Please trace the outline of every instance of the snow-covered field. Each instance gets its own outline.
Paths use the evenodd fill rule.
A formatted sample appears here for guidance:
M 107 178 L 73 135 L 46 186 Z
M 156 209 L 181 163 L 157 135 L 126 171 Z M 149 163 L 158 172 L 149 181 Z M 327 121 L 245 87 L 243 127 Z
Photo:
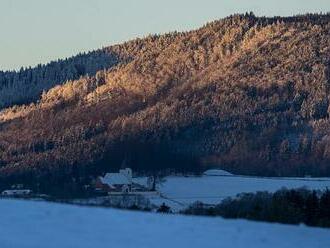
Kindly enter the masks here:
M 233 197 L 240 193 L 247 192 L 268 191 L 273 192 L 282 188 L 285 187 L 289 189 L 305 187 L 311 189 L 319 189 L 323 190 L 330 187 L 330 178 L 268 178 L 236 176 L 212 176 L 190 177 L 179 177 L 173 176 L 171 177 L 166 177 L 164 182 L 159 185 L 159 190 L 162 196 L 158 198 L 156 197 L 150 199 L 152 203 L 159 205 L 164 202 L 176 210 L 184 209 L 194 202 L 199 201 L 208 204 L 213 204 L 220 203 L 225 197 Z
M 303 226 L 291 226 L 287 225 L 259 223 L 240 220 L 225 220 L 219 218 L 192 217 L 173 215 L 165 215 L 98 208 L 91 208 L 42 202 L 7 200 L 0 200 L 0 248 L 7 248 L 87 248 L 122 247 L 129 248 L 150 247 L 165 248 L 188 247 L 192 248 L 197 247 L 248 248 L 273 247 L 326 248 L 330 247 L 330 229 L 311 228 Z

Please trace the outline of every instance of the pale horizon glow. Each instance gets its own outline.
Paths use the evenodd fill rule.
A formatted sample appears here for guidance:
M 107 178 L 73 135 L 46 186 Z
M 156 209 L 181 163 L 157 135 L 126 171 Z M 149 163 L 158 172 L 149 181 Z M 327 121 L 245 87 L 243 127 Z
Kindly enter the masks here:
M 0 0 L 0 28 L 1 32 L 0 47 L 0 70 L 16 70 L 22 67 L 34 66 L 40 63 L 45 63 L 55 60 L 72 56 L 76 54 L 123 42 L 138 37 L 143 37 L 149 34 L 164 33 L 172 31 L 184 31 L 197 28 L 208 22 L 225 17 L 231 14 L 253 11 L 257 16 L 287 16 L 306 13 L 325 13 L 330 11 L 330 0 L 279 0 L 275 1 L 261 0 L 170 0 L 163 1 L 159 0 L 125 0 L 121 1 L 103 0 L 15 0 Z

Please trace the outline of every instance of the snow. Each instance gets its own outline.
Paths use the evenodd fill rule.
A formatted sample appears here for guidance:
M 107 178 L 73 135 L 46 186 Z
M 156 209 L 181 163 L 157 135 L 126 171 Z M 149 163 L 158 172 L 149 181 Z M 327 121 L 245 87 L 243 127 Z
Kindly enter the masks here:
M 120 170 L 120 172 L 118 173 L 107 173 L 104 177 L 100 177 L 101 181 L 103 184 L 112 185 L 127 185 L 131 184 L 131 181 L 132 179 L 130 175 L 131 172 L 129 171 L 128 172 L 125 170 L 130 170 L 131 169 L 126 169 L 124 170 Z
M 136 184 L 141 185 L 147 188 L 148 186 L 148 177 L 134 177 L 133 179 L 132 177 L 132 182 Z
M 0 220 L 0 248 L 59 248 L 67 248 L 71 247 L 88 248 L 114 247 L 119 248 L 137 248 L 141 247 L 145 248 L 152 247 L 162 248 L 177 247 L 199 247 L 212 248 L 218 247 L 227 248 L 231 247 L 240 248 L 252 247 L 256 248 L 265 247 L 273 248 L 286 247 L 310 248 L 311 247 L 326 248 L 330 247 L 330 230 L 303 226 L 295 226 L 252 222 L 243 220 L 225 220 L 220 218 L 193 217 L 173 215 L 166 215 L 99 208 L 91 208 L 42 202 L 7 200 L 0 200 L 0 210 L 2 214 Z
M 212 176 L 190 177 L 181 177 L 173 176 L 165 178 L 165 182 L 158 186 L 158 190 L 160 191 L 162 197 L 166 198 L 168 203 L 174 203 L 168 206 L 173 207 L 176 212 L 177 211 L 185 208 L 196 201 L 200 201 L 207 204 L 215 204 L 220 203 L 225 197 L 234 197 L 238 194 L 245 192 L 247 193 L 251 192 L 264 191 L 274 192 L 284 187 L 289 189 L 305 187 L 311 189 L 318 189 L 323 190 L 330 187 L 330 178 L 265 178 L 255 177 L 233 176 Z M 162 202 L 162 199 L 152 198 L 151 202 L 155 204 Z
M 234 175 L 224 170 L 216 169 L 211 169 L 206 171 L 203 174 L 206 176 L 232 176 Z

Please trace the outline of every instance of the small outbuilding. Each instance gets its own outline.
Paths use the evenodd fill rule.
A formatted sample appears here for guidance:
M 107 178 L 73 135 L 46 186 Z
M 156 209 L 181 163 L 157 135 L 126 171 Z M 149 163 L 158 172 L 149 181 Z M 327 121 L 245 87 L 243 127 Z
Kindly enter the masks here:
M 10 190 L 5 190 L 0 194 L 3 196 L 25 196 L 30 195 L 32 194 L 32 190 L 26 189 L 12 189 Z

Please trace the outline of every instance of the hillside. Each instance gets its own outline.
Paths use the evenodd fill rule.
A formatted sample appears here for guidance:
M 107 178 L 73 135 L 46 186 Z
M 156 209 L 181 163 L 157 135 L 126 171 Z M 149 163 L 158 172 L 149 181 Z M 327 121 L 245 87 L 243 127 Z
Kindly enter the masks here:
M 85 54 L 80 54 L 74 57 L 63 60 L 54 61 L 45 65 L 39 65 L 34 68 L 21 68 L 18 72 L 14 71 L 0 71 L 0 108 L 2 108 L 17 104 L 27 104 L 38 100 L 44 90 L 45 92 L 58 84 L 62 84 L 69 80 L 79 79 L 79 77 L 89 75 L 94 75 L 97 71 L 112 67 L 112 66 L 117 64 L 122 60 L 117 53 L 103 50 L 98 50 Z
M 166 215 L 98 208 L 92 208 L 37 202 L 0 200 L 0 212 L 5 213 L 1 219 L 1 229 L 0 244 L 1 248 L 20 247 L 32 248 L 43 247 L 53 248 L 62 247 L 93 247 L 97 248 L 116 243 L 116 247 L 158 247 L 162 248 L 175 247 L 239 247 L 298 247 L 305 248 L 314 247 L 325 248 L 330 246 L 330 231 L 325 229 L 313 228 L 302 226 L 293 226 L 277 224 L 270 224 L 239 220 L 226 220 L 219 218 L 192 217 L 173 215 Z
M 119 167 L 124 158 L 133 169 L 147 171 L 171 168 L 188 171 L 196 171 L 216 165 L 233 172 L 272 176 L 310 175 L 321 176 L 330 175 L 329 103 L 330 67 L 330 15 L 309 15 L 281 18 L 266 18 L 248 14 L 232 16 L 210 23 L 199 29 L 190 32 L 151 36 L 104 49 L 105 54 L 115 53 L 120 60 L 110 68 L 54 87 L 43 93 L 37 102 L 3 109 L 0 115 L 0 175 L 7 180 L 26 180 L 47 178 L 46 182 L 57 184 L 72 177 L 83 178 Z

